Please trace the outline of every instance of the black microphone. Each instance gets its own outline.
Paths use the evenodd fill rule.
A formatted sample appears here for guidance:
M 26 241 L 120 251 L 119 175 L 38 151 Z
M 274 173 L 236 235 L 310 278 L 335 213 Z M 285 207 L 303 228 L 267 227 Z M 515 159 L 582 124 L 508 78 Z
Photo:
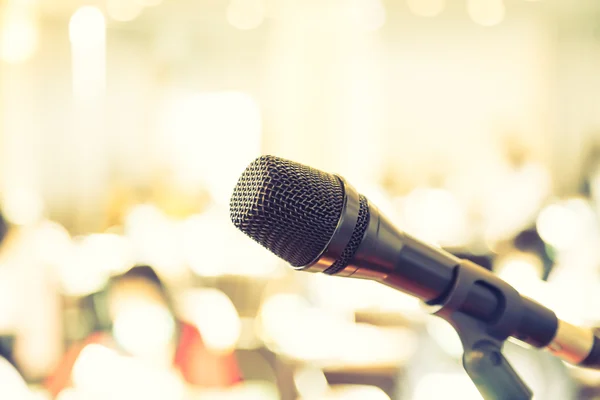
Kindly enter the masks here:
M 453 288 L 458 267 L 462 260 L 443 250 L 417 240 L 394 226 L 366 197 L 360 194 L 342 178 L 295 162 L 272 156 L 262 156 L 251 163 L 239 178 L 230 201 L 230 217 L 235 226 L 251 238 L 290 264 L 294 269 L 340 276 L 375 280 L 416 297 L 430 305 L 441 304 Z M 585 367 L 600 368 L 600 339 L 589 329 L 578 327 L 558 319 L 554 312 L 525 296 L 521 296 L 521 318 L 511 336 L 538 348 L 545 348 L 569 363 Z M 505 302 L 500 293 L 489 285 L 475 283 L 468 292 L 458 311 L 485 323 L 492 323 L 497 316 L 502 313 Z M 488 271 L 481 267 L 482 283 Z

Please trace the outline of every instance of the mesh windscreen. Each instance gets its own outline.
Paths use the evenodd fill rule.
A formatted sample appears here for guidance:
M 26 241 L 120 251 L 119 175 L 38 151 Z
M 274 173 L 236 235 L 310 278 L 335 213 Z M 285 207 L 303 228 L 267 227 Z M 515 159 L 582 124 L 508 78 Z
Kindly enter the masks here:
M 335 261 L 333 265 L 325 270 L 324 273 L 333 275 L 345 268 L 352 259 L 358 248 L 361 243 L 368 226 L 369 218 L 369 212 L 368 201 L 365 196 L 360 195 L 360 205 L 358 219 L 350 240 L 343 251 L 340 257 Z
M 304 266 L 316 258 L 325 248 L 333 234 L 340 218 L 344 201 L 343 187 L 339 179 L 333 175 L 297 163 L 272 156 L 262 156 L 250 164 L 238 181 L 230 202 L 230 218 L 237 228 L 278 256 L 294 266 Z

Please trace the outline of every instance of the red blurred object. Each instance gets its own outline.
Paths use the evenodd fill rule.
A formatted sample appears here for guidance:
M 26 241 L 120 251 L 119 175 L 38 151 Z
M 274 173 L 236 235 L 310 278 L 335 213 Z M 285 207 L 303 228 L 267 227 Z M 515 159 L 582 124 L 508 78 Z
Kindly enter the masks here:
M 206 388 L 223 388 L 231 386 L 243 380 L 234 353 L 222 354 L 215 354 L 206 347 L 199 332 L 193 325 L 180 321 L 180 332 L 179 339 L 173 362 L 174 367 L 178 369 L 187 383 L 191 385 Z M 53 399 L 64 389 L 71 385 L 71 376 L 73 368 L 81 352 L 89 344 L 100 344 L 115 348 L 113 340 L 107 333 L 96 333 L 89 336 L 88 339 L 71 347 L 67 352 L 53 374 L 47 379 L 45 385 Z

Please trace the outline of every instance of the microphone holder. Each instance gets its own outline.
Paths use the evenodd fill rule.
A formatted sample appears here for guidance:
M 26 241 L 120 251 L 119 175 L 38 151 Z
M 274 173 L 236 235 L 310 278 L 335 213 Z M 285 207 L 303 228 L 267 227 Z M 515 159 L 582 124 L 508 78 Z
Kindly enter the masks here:
M 430 312 L 434 315 L 441 317 L 451 324 L 457 332 L 463 345 L 463 367 L 485 400 L 531 400 L 532 392 L 511 366 L 502 353 L 502 348 L 506 340 L 516 329 L 521 319 L 522 313 L 521 297 L 515 289 L 484 268 L 466 260 L 462 260 L 456 269 L 456 275 L 452 288 L 441 304 L 430 306 Z M 469 292 L 476 285 L 483 285 L 493 290 L 499 297 L 501 306 L 494 321 L 490 323 L 483 322 L 458 311 L 466 299 Z

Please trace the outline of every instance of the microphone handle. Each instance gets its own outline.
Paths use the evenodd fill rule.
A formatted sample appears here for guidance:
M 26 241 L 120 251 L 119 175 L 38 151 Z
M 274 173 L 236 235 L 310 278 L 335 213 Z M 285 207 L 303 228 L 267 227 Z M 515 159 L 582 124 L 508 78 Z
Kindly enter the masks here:
M 457 268 L 461 260 L 448 252 L 420 241 L 398 229 L 380 212 L 376 206 L 369 203 L 370 218 L 367 230 L 352 262 L 336 275 L 376 280 L 416 297 L 430 305 L 440 304 L 450 292 L 455 282 Z M 516 332 L 512 333 L 514 337 L 536 347 L 544 347 L 551 343 L 557 331 L 558 321 L 554 312 L 527 297 L 521 296 L 523 305 L 523 316 Z M 491 322 L 501 313 L 504 306 L 501 294 L 488 285 L 476 283 L 469 292 L 466 299 L 459 311 L 484 322 Z M 489 272 L 482 267 L 482 275 Z

